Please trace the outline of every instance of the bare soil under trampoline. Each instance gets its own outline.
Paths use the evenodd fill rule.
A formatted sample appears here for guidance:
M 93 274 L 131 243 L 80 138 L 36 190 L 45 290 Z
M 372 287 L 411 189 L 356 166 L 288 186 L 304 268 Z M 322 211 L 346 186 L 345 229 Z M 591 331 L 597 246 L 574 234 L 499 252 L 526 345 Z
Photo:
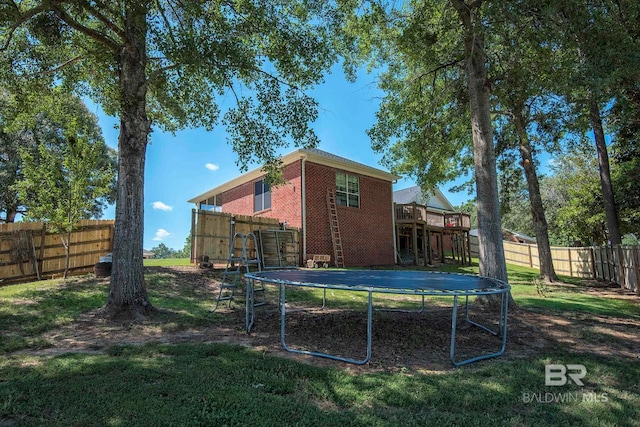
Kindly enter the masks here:
M 283 349 L 280 340 L 280 318 L 275 295 L 269 297 L 270 303 L 256 309 L 256 323 L 250 335 L 244 331 L 245 312 L 240 294 L 235 305 L 220 307 L 208 325 L 188 329 L 171 327 L 173 313 L 158 306 L 156 314 L 143 321 L 107 320 L 100 316 L 100 309 L 85 313 L 72 323 L 46 333 L 44 337 L 53 346 L 34 353 L 41 354 L 58 354 L 68 352 L 102 352 L 115 344 L 136 345 L 150 342 L 171 343 L 190 343 L 221 342 L 242 345 L 267 354 L 285 357 L 319 366 L 326 366 L 358 372 L 372 372 L 376 371 L 405 372 L 441 371 L 455 369 L 449 359 L 452 298 L 441 298 L 437 304 L 429 303 L 424 313 L 376 312 L 373 319 L 372 357 L 368 364 L 358 365 L 310 356 L 292 354 Z M 567 312 L 535 311 L 513 306 L 509 312 L 507 347 L 504 356 L 477 363 L 534 358 L 540 355 L 565 351 L 635 359 L 640 358 L 640 320 L 607 316 L 598 316 Z M 366 348 L 366 310 L 336 309 L 329 306 L 324 309 L 287 314 L 287 344 L 293 347 L 333 353 L 352 358 L 364 358 Z M 189 286 L 214 300 L 218 290 L 220 272 L 183 267 L 157 268 L 172 276 L 176 287 Z M 458 328 L 457 351 L 459 358 L 473 356 L 483 351 L 496 352 L 500 345 L 499 339 L 461 321 Z M 584 291 L 605 298 L 639 299 L 625 290 L 604 286 L 595 282 Z M 474 310 L 475 318 L 482 321 L 496 318 L 495 313 L 486 313 Z

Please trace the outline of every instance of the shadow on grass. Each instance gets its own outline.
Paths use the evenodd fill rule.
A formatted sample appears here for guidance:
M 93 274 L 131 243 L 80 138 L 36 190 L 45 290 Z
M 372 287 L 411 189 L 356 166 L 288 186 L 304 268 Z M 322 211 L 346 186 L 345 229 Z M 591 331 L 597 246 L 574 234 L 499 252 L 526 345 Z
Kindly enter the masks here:
M 49 284 L 47 288 L 38 288 L 38 281 L 28 285 L 19 285 L 21 290 L 16 292 L 9 298 L 0 296 L 0 323 L 3 332 L 0 336 L 0 354 L 24 348 L 48 346 L 47 342 L 38 338 L 39 335 L 73 321 L 82 313 L 102 306 L 106 300 L 107 289 L 105 285 L 97 283 L 92 279 L 86 280 L 72 280 L 53 286 Z
M 178 274 L 174 269 L 167 267 L 147 267 L 145 277 L 148 295 L 153 306 L 162 309 L 154 316 L 159 319 L 170 320 L 169 328 L 191 327 L 209 325 L 213 319 L 220 320 L 220 316 L 212 313 L 217 295 L 215 286 L 220 277 L 220 273 L 216 271 L 204 271 L 192 270 L 188 268 Z
M 539 359 L 530 361 L 488 362 L 438 375 L 354 374 L 339 370 L 318 368 L 256 353 L 243 348 L 218 344 L 152 345 L 138 347 L 116 347 L 107 355 L 69 354 L 52 358 L 13 357 L 0 363 L 0 421 L 9 425 L 75 425 L 93 426 L 114 425 L 244 425 L 377 426 L 400 425 L 580 425 L 585 426 L 624 425 L 640 416 L 640 402 L 633 389 L 640 370 L 639 364 L 585 356 Z M 586 386 L 544 387 L 544 363 L 580 363 L 587 367 Z
M 26 284 L 14 285 L 0 293 L 0 323 L 2 331 L 0 335 L 0 354 L 28 348 L 34 349 L 47 347 L 52 344 L 41 338 L 42 334 L 69 324 L 78 319 L 80 315 L 101 308 L 107 300 L 109 283 L 107 279 L 96 280 L 92 277 L 54 282 L 34 282 Z M 222 316 L 212 315 L 211 311 L 216 298 L 205 284 L 216 278 L 197 275 L 178 275 L 170 268 L 151 268 L 146 275 L 146 284 L 149 297 L 153 305 L 160 309 L 148 320 L 157 324 L 164 330 L 171 330 L 211 324 L 212 320 L 221 320 Z

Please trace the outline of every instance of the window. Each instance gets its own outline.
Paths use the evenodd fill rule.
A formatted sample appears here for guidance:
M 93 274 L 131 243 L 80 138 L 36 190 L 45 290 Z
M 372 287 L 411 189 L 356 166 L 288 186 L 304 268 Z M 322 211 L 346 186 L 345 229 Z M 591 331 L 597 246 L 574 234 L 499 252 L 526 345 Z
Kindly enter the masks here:
M 336 203 L 339 205 L 359 208 L 359 181 L 357 176 L 347 174 L 338 172 L 336 175 Z
M 203 200 L 199 202 L 199 208 L 200 210 L 204 210 L 218 212 L 222 212 L 222 206 L 218 204 L 217 196 L 214 196 Z
M 271 196 L 270 187 L 268 183 L 263 180 L 261 180 L 254 183 L 254 212 L 256 212 L 267 209 L 271 208 Z

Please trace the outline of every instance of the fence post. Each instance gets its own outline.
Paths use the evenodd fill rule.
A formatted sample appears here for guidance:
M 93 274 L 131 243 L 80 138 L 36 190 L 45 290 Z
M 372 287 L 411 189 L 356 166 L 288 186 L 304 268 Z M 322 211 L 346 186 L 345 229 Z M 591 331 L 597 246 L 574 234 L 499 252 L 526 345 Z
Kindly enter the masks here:
M 607 271 L 605 279 L 609 282 L 611 282 L 611 275 L 609 259 L 609 248 L 610 247 L 606 246 L 604 248 L 604 252 L 605 260 L 603 260 L 603 274 L 604 272 L 604 268 L 606 262 L 606 271 Z
M 571 249 L 569 246 L 567 249 L 568 255 L 569 269 L 570 277 L 573 277 L 573 270 L 571 253 Z
M 46 228 L 46 223 L 42 222 L 42 226 L 40 238 L 40 244 L 38 257 L 39 267 L 39 271 L 42 272 L 44 267 L 44 254 L 45 250 Z
M 531 244 L 529 244 L 527 245 L 528 249 L 528 252 L 530 268 L 533 268 L 532 255 Z
M 191 222 L 191 229 L 190 238 L 191 236 L 190 243 L 191 243 L 190 248 L 190 263 L 195 263 L 195 243 L 196 245 L 195 239 L 196 229 L 195 231 L 196 221 L 196 209 L 192 209 Z
M 605 281 L 609 282 L 610 280 L 610 274 L 608 260 L 608 248 L 609 247 L 605 246 L 604 247 L 600 247 L 600 260 L 602 268 L 602 275 L 603 281 Z
M 615 266 L 615 254 L 612 246 L 608 246 L 607 249 L 609 253 L 610 251 L 610 258 L 609 263 L 610 275 L 612 279 L 611 281 L 617 285 L 618 281 L 617 276 L 616 278 L 617 272 Z
M 616 252 L 613 246 L 610 247 L 611 255 L 611 267 L 613 279 L 614 284 L 619 284 L 619 279 L 618 274 L 619 276 L 619 270 L 617 269 Z
M 623 249 L 622 245 L 616 245 L 618 250 L 619 268 L 618 268 L 620 280 L 619 286 L 620 284 L 621 288 L 626 288 L 625 266 L 625 262 Z

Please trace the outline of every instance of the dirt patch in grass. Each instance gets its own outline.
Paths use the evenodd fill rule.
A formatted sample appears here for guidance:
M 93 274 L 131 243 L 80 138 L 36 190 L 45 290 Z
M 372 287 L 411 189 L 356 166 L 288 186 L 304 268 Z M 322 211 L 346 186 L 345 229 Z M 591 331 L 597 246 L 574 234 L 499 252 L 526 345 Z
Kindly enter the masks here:
M 277 301 L 277 291 L 274 287 L 267 292 L 268 305 L 256 308 L 255 326 L 249 335 L 244 330 L 245 314 L 242 293 L 238 294 L 232 308 L 222 305 L 210 315 L 211 321 L 188 327 L 180 320 L 184 313 L 158 308 L 153 316 L 138 322 L 115 322 L 104 319 L 97 310 L 85 313 L 72 323 L 46 333 L 41 337 L 53 344 L 49 348 L 28 352 L 38 354 L 58 354 L 66 352 L 103 352 L 113 345 L 135 345 L 152 342 L 167 343 L 197 343 L 222 342 L 242 345 L 265 353 L 286 357 L 316 365 L 336 367 L 357 372 L 386 371 L 416 372 L 453 370 L 449 357 L 451 334 L 451 299 L 443 298 L 435 303 L 429 302 L 423 313 L 375 312 L 373 320 L 372 355 L 369 363 L 360 366 L 311 356 L 294 354 L 284 350 L 281 343 L 280 316 Z M 600 354 L 604 356 L 638 359 L 640 355 L 640 320 L 603 316 L 588 315 L 572 312 L 532 311 L 519 307 L 509 311 L 507 346 L 505 354 L 499 360 L 513 360 L 563 352 Z M 322 310 L 316 308 L 287 314 L 286 343 L 291 347 L 335 354 L 354 359 L 363 359 L 366 354 L 366 306 L 356 309 L 332 308 L 330 303 Z M 218 293 L 220 272 L 186 267 L 155 267 L 150 269 L 170 281 L 169 289 L 178 293 L 186 289 L 198 298 L 214 301 Z M 501 340 L 465 322 L 461 309 L 456 345 L 457 359 L 471 357 L 483 352 L 495 352 L 500 348 Z M 636 298 L 619 289 L 592 285 L 587 292 L 606 298 Z M 495 320 L 495 313 L 473 310 L 473 320 L 483 323 Z

